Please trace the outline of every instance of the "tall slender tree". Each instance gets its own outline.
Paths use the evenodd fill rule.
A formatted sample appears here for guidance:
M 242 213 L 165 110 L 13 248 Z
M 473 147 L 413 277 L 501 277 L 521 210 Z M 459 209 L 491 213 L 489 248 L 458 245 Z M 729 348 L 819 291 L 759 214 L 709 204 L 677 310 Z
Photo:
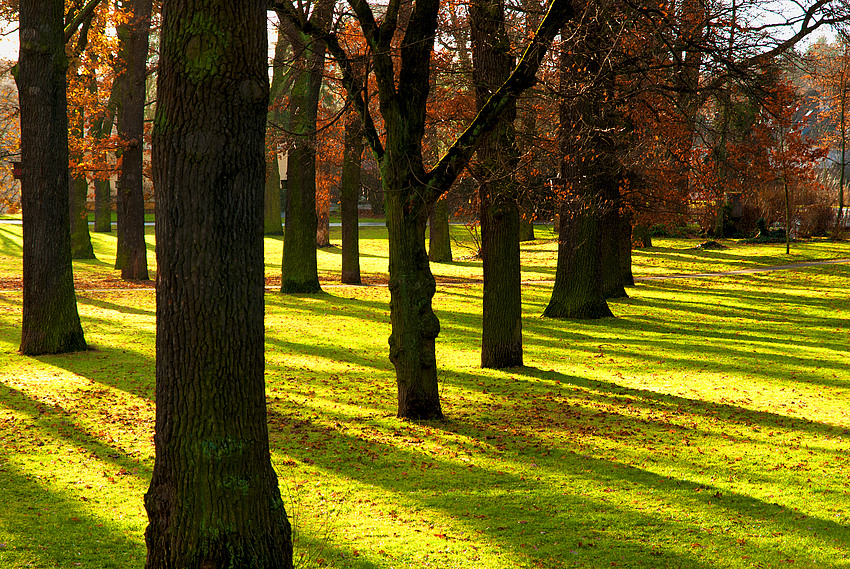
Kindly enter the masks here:
M 27 355 L 83 350 L 87 347 L 77 310 L 71 256 L 69 217 L 68 125 L 66 95 L 66 76 L 68 61 L 65 52 L 64 6 L 62 0 L 22 0 L 19 5 L 20 23 L 19 29 L 20 47 L 16 77 L 19 93 L 21 124 L 21 159 L 22 163 L 21 200 L 23 219 L 23 315 L 20 351 Z
M 153 135 L 153 168 L 156 190 L 158 278 L 157 296 L 155 465 L 145 504 L 150 522 L 145 534 L 148 551 L 146 569 L 228 567 L 292 568 L 291 531 L 270 459 L 264 384 L 264 295 L 263 216 L 264 144 L 268 98 L 266 14 L 261 0 L 164 0 L 156 111 Z
M 321 292 L 318 276 L 316 241 L 318 222 L 316 210 L 316 182 L 317 114 L 326 50 L 324 42 L 316 40 L 290 25 L 282 25 L 282 31 L 287 34 L 294 53 L 295 77 L 290 94 L 289 130 L 294 135 L 291 148 L 288 154 L 287 177 L 287 191 L 282 268 L 281 293 L 314 293 Z M 314 26 L 326 28 L 330 20 L 334 4 L 332 0 L 319 0 L 314 4 L 308 3 L 299 5 L 302 11 L 302 17 L 309 20 Z M 288 20 L 281 18 L 282 24 L 287 24 Z
M 116 268 L 121 268 L 123 280 L 148 280 L 147 249 L 145 241 L 143 156 L 144 152 L 144 112 L 146 97 L 147 64 L 152 0 L 123 0 L 123 7 L 128 13 L 128 22 L 120 26 L 118 32 L 121 45 L 119 56 L 119 71 L 117 80 L 121 100 L 118 115 L 118 132 L 122 142 L 121 154 L 122 164 L 117 185 L 118 248 L 116 258 Z
M 476 151 L 477 163 L 473 170 L 478 181 L 478 195 L 481 229 L 481 252 L 484 278 L 481 365 L 486 368 L 500 368 L 522 366 L 522 341 L 518 190 L 514 173 L 518 160 L 518 153 L 514 123 L 517 108 L 514 102 L 505 111 L 495 128 L 485 139 Z M 475 85 L 477 108 L 482 109 L 493 91 L 507 79 L 514 65 L 510 38 L 505 30 L 504 0 L 472 0 L 469 7 L 473 50 L 473 81 Z

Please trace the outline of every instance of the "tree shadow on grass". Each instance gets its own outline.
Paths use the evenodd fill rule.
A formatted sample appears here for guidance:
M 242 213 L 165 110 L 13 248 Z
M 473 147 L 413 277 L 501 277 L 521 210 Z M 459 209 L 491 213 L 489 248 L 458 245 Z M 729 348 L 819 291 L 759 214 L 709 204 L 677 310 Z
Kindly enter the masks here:
M 155 310 L 150 310 L 142 309 L 107 301 L 93 297 L 89 295 L 77 295 L 77 303 L 89 305 L 126 314 L 145 315 L 155 317 L 156 315 Z
M 466 532 L 479 534 L 501 551 L 521 549 L 517 554 L 545 563 L 557 561 L 565 549 L 553 542 L 568 544 L 578 550 L 577 542 L 594 540 L 595 549 L 579 550 L 586 567 L 607 565 L 628 560 L 636 567 L 712 567 L 713 563 L 687 551 L 694 532 L 700 532 L 704 521 L 718 516 L 751 519 L 775 519 L 782 528 L 816 539 L 821 532 L 840 533 L 843 526 L 820 519 L 797 523 L 798 512 L 744 495 L 728 495 L 721 503 L 713 503 L 705 485 L 579 454 L 568 448 L 554 448 L 546 455 L 526 450 L 527 439 L 472 421 L 454 418 L 444 422 L 401 423 L 370 441 L 374 426 L 352 424 L 344 415 L 325 415 L 320 422 L 312 422 L 306 409 L 297 410 L 301 416 L 286 414 L 276 406 L 270 409 L 274 445 L 305 465 L 368 486 L 378 486 L 386 494 L 371 494 L 372 515 L 390 517 L 400 525 L 427 523 L 431 511 L 452 519 L 451 535 L 440 534 L 442 539 L 462 543 Z M 629 485 L 638 485 L 667 501 L 677 499 L 674 510 L 689 510 L 689 519 L 674 519 L 669 512 L 655 514 L 647 507 L 624 506 L 641 494 Z M 463 444 L 456 444 L 439 455 L 424 444 L 434 437 L 444 446 L 452 443 L 439 438 L 459 435 L 476 448 L 469 464 L 463 463 Z M 720 549 L 736 545 L 733 537 L 722 535 L 709 538 Z M 613 483 L 625 498 L 609 499 L 606 494 Z M 649 541 L 654 533 L 665 536 L 660 546 Z M 502 443 L 497 450 L 485 441 L 497 439 Z M 397 514 L 394 504 L 411 512 Z M 479 463 L 485 454 L 491 465 Z
M 0 497 L 3 503 L 3 512 L 0 533 L 4 542 L 0 552 L 0 567 L 71 567 L 79 565 L 104 569 L 122 569 L 141 566 L 145 558 L 145 544 L 126 538 L 124 525 L 93 514 L 73 492 L 65 492 L 47 488 L 45 483 L 36 482 L 33 475 L 22 472 L 6 460 L 0 469 Z

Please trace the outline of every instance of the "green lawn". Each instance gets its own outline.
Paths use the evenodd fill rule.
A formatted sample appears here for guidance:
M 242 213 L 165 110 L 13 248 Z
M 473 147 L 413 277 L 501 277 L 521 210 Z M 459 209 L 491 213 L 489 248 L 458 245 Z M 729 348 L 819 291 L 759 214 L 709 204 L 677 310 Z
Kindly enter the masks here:
M 298 566 L 369 569 L 434 568 L 637 568 L 850 567 L 850 366 L 846 360 L 850 337 L 850 265 L 827 265 L 799 270 L 702 279 L 649 281 L 629 290 L 630 298 L 610 302 L 616 318 L 590 322 L 541 319 L 552 284 L 529 282 L 523 287 L 525 367 L 505 371 L 479 370 L 481 267 L 475 259 L 432 265 L 440 283 L 433 303 L 443 327 L 437 344 L 445 422 L 413 422 L 396 420 L 394 375 L 387 358 L 388 292 L 384 286 L 338 287 L 339 247 L 337 228 L 334 248 L 318 252 L 326 293 L 318 296 L 267 294 L 266 375 L 273 460 L 294 526 Z M 95 237 L 99 260 L 75 263 L 80 285 L 78 303 L 91 352 L 28 359 L 17 354 L 22 295 L 12 289 L 20 272 L 20 226 L 0 227 L 0 568 L 122 568 L 143 566 L 146 517 L 141 503 L 152 468 L 155 302 L 152 290 L 114 290 L 114 234 Z M 696 240 L 658 239 L 655 248 L 635 252 L 635 276 L 715 271 L 827 258 L 850 258 L 850 244 L 797 243 L 788 257 L 781 246 L 726 243 L 728 250 L 701 251 Z M 523 245 L 523 278 L 531 282 L 553 279 L 556 242 L 539 230 L 540 240 Z M 363 271 L 369 283 L 386 281 L 386 230 L 379 227 L 362 229 Z M 279 277 L 280 239 L 266 239 L 268 278 Z M 457 257 L 469 257 L 473 240 L 463 227 L 454 227 Z

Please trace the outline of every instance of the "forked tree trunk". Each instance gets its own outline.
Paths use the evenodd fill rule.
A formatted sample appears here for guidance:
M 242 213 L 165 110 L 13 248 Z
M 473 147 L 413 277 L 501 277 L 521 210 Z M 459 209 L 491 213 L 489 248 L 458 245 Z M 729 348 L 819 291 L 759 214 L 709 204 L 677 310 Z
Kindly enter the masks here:
M 344 154 L 344 161 L 341 175 L 340 198 L 342 244 L 341 257 L 341 282 L 349 284 L 361 284 L 359 256 L 359 211 L 358 207 L 361 187 L 361 173 L 362 155 L 364 146 L 362 129 L 360 119 L 355 112 L 349 112 L 346 118 L 345 129 Z
M 145 239 L 143 160 L 144 144 L 144 114 L 146 91 L 148 45 L 152 0 L 129 0 L 125 2 L 132 14 L 128 23 L 119 29 L 119 38 L 122 38 L 120 88 L 121 102 L 118 117 L 118 133 L 123 143 L 122 152 L 122 167 L 118 178 L 117 192 L 119 245 L 116 257 L 116 268 L 120 268 L 123 280 L 148 280 L 147 251 Z
M 448 208 L 446 200 L 442 198 L 436 202 L 431 210 L 429 218 L 429 243 L 428 248 L 430 261 L 437 262 L 447 263 L 453 260 L 451 244 L 449 215 Z
M 68 352 L 87 349 L 77 309 L 74 287 L 69 226 L 68 124 L 66 97 L 66 79 L 67 63 L 63 29 L 64 5 L 61 0 L 21 0 L 19 5 L 21 46 L 16 79 L 19 93 L 22 161 L 21 200 L 23 219 L 23 313 L 20 351 L 27 355 Z
M 521 292 L 519 246 L 519 217 L 517 184 L 513 174 L 518 161 L 518 152 L 513 122 L 516 116 L 516 103 L 506 110 L 498 124 L 478 148 L 477 153 L 481 234 L 481 253 L 483 268 L 483 302 L 481 366 L 487 368 L 501 368 L 522 366 L 522 354 Z M 504 5 L 501 0 L 474 0 L 469 7 L 474 60 L 473 75 L 478 110 L 482 108 L 494 90 L 506 80 L 514 66 L 510 40 L 505 30 Z
M 263 218 L 264 143 L 268 95 L 265 3 L 257 0 L 238 2 L 226 0 L 165 0 L 162 10 L 162 37 L 153 151 L 154 176 L 156 188 L 158 285 L 157 294 L 155 465 L 145 504 L 150 521 L 145 534 L 148 551 L 146 569 L 253 567 L 292 569 L 291 531 L 270 459 L 264 383 L 264 293 Z M 196 25 L 202 13 L 204 26 Z

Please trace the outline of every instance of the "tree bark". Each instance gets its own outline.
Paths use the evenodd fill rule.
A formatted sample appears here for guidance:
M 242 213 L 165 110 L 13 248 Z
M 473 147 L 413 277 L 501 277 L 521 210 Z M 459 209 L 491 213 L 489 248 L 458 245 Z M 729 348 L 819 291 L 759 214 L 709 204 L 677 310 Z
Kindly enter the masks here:
M 112 205 L 111 184 L 110 180 L 95 179 L 94 182 L 95 189 L 94 190 L 95 203 L 94 210 L 94 231 L 100 233 L 110 233 L 112 229 Z
M 622 228 L 621 215 L 621 201 L 618 179 L 610 176 L 605 176 L 603 193 L 605 197 L 600 219 L 604 231 L 600 232 L 601 245 L 602 249 L 601 255 L 603 286 L 603 293 L 606 299 L 627 297 L 622 277 L 621 242 L 620 232 Z
M 481 238 L 481 253 L 483 268 L 483 302 L 481 366 L 485 368 L 501 368 L 522 366 L 521 284 L 520 280 L 518 187 L 513 174 L 518 162 L 518 151 L 513 123 L 516 116 L 516 104 L 508 106 L 497 125 L 481 144 L 476 153 L 478 164 L 475 170 L 479 185 L 478 192 L 480 208 Z M 505 29 L 503 0 L 473 0 L 469 6 L 473 52 L 473 79 L 478 109 L 482 109 L 493 91 L 506 80 L 514 66 L 510 39 Z
M 276 149 L 276 145 L 272 145 L 267 151 L 266 160 L 266 173 L 264 189 L 264 235 L 279 235 L 283 234 L 283 226 L 281 216 L 281 188 L 279 167 Z
M 601 187 L 610 171 L 602 161 L 604 154 L 596 129 L 597 107 L 603 94 L 592 88 L 576 96 L 569 96 L 574 83 L 575 74 L 589 71 L 592 77 L 598 77 L 598 62 L 593 58 L 600 52 L 587 44 L 583 37 L 577 46 L 562 46 L 560 57 L 559 147 L 562 158 L 561 176 L 564 186 L 559 215 L 559 240 L 555 282 L 551 298 L 544 312 L 544 317 L 590 319 L 612 316 L 604 295 L 602 275 L 602 242 L 600 234 L 600 218 L 606 196 Z M 592 39 L 596 39 L 592 30 L 581 30 Z
M 318 106 L 326 48 L 323 42 L 316 41 L 296 30 L 287 30 L 287 34 L 295 52 L 297 72 L 290 95 L 290 132 L 294 134 L 293 145 L 288 154 L 287 179 L 287 193 L 283 248 L 281 293 L 320 293 L 321 289 L 318 279 L 316 240 L 318 229 L 318 219 L 316 207 L 316 158 L 317 138 L 316 133 Z M 315 6 L 311 19 L 318 25 L 325 25 L 330 18 L 334 3 L 324 0 Z
M 152 0 L 126 0 L 125 5 L 131 14 L 129 23 L 119 27 L 118 34 L 122 44 L 119 57 L 121 70 L 119 74 L 121 103 L 118 114 L 118 134 L 122 141 L 122 164 L 117 185 L 118 225 L 119 244 L 116 259 L 116 268 L 121 268 L 123 280 L 148 280 L 147 251 L 145 236 L 143 170 L 145 85 Z
M 263 1 L 165 0 L 162 9 L 162 39 L 153 140 L 154 181 L 157 189 L 156 224 L 158 275 L 157 297 L 155 465 L 145 504 L 149 519 L 145 537 L 148 549 L 146 569 L 252 567 L 292 569 L 291 532 L 269 454 L 264 381 L 264 293 L 263 216 L 264 144 L 268 95 L 266 16 Z
M 87 349 L 77 310 L 72 269 L 69 218 L 68 125 L 66 94 L 67 62 L 63 27 L 64 5 L 60 0 L 21 0 L 20 5 L 20 48 L 16 79 L 19 91 L 22 171 L 21 196 L 23 231 L 23 313 L 20 352 L 26 355 L 68 352 Z
M 70 224 L 72 259 L 95 259 L 88 223 L 87 199 L 88 191 L 88 181 L 85 174 L 80 174 L 69 179 Z
M 267 153 L 266 180 L 264 200 L 264 234 L 269 235 L 282 235 L 284 231 L 281 216 L 283 211 L 281 197 L 281 175 L 278 160 L 278 152 L 280 144 L 280 131 L 288 121 L 288 114 L 283 107 L 284 94 L 288 91 L 291 85 L 292 73 L 286 71 L 285 57 L 289 46 L 289 40 L 279 27 L 272 67 L 272 77 L 270 91 L 270 106 L 268 115 L 267 136 Z
M 79 171 L 69 171 L 69 204 L 71 243 L 71 251 L 72 259 L 95 259 L 88 223 L 87 199 L 88 191 L 88 183 L 85 172 Z M 73 120 L 69 119 L 69 127 L 77 139 L 83 140 L 85 129 L 85 116 L 83 108 L 77 108 L 72 113 Z M 69 71 L 70 76 L 82 84 L 83 80 L 79 75 L 78 65 L 74 63 Z M 82 157 L 75 152 L 71 160 L 76 164 L 82 163 Z
M 429 260 L 435 262 L 447 263 L 453 260 L 451 245 L 450 229 L 448 209 L 446 200 L 441 198 L 436 202 L 431 210 L 429 218 Z
M 342 228 L 341 273 L 341 282 L 349 284 L 361 284 L 359 256 L 359 200 L 361 188 L 361 175 L 362 155 L 364 146 L 362 129 L 360 119 L 354 111 L 348 113 L 345 124 L 344 161 L 341 175 L 340 194 L 340 204 Z
M 632 270 L 632 235 L 631 216 L 627 213 L 621 212 L 620 219 L 619 243 L 620 277 L 621 281 L 626 287 L 635 286 L 635 282 Z

